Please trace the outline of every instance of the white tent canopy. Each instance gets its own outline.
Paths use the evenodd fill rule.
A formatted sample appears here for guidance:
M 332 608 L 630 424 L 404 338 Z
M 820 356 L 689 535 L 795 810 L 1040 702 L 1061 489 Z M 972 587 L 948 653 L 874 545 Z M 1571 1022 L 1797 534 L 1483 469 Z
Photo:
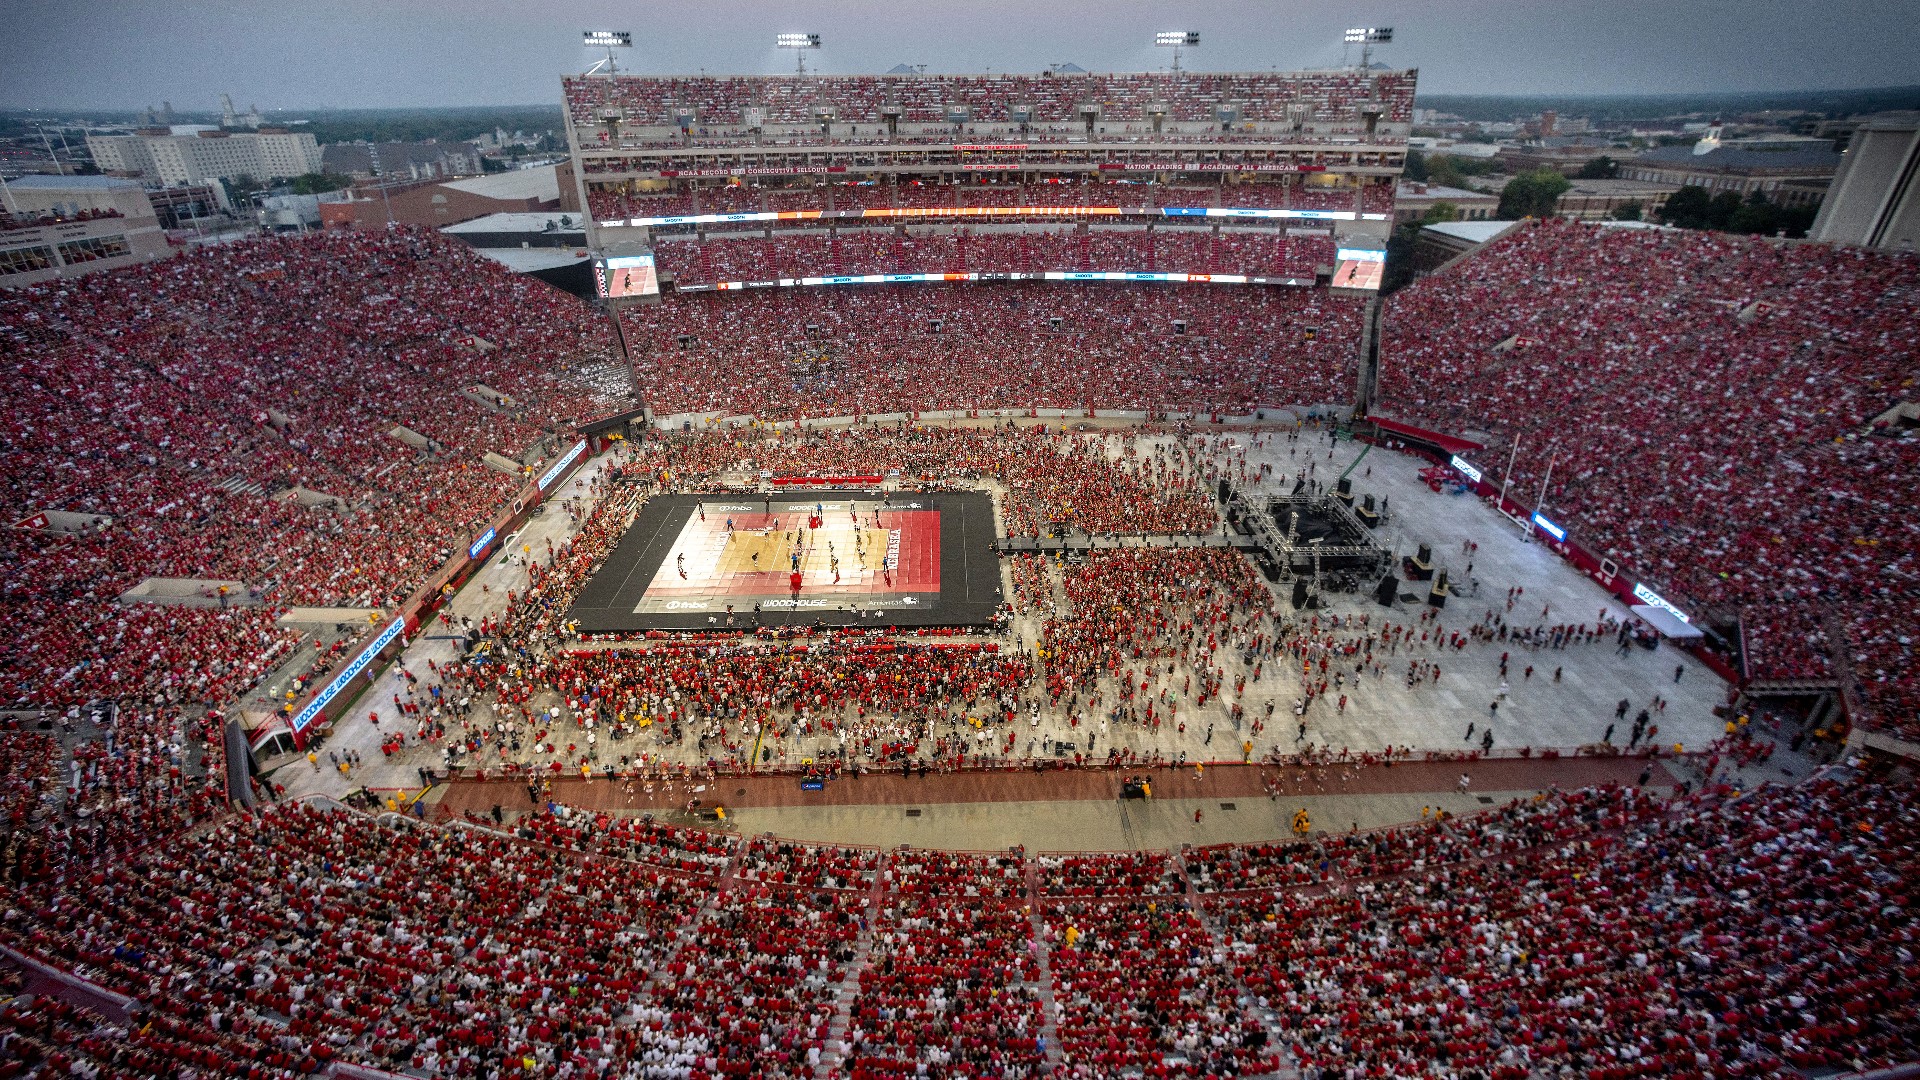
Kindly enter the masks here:
M 1636 615 L 1651 625 L 1666 638 L 1690 640 L 1704 637 L 1703 632 L 1690 624 L 1681 620 L 1665 609 L 1648 605 L 1635 605 L 1630 608 Z

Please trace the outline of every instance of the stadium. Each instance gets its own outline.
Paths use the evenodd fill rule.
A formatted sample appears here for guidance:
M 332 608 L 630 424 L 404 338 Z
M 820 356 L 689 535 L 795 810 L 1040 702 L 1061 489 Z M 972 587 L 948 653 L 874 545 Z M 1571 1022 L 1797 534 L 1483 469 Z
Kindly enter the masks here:
M 1781 239 L 1528 218 L 1388 297 L 1380 289 L 1419 73 L 1365 66 L 1305 72 L 639 76 L 601 69 L 562 80 L 570 155 L 600 296 L 584 302 L 423 228 L 343 229 L 200 246 L 152 263 L 0 292 L 6 408 L 4 838 L 0 1068 L 9 1077 L 1455 1077 L 1459 1078 L 1915 1076 L 1920 688 L 1911 644 L 1920 540 L 1911 516 L 1920 269 L 1915 255 Z

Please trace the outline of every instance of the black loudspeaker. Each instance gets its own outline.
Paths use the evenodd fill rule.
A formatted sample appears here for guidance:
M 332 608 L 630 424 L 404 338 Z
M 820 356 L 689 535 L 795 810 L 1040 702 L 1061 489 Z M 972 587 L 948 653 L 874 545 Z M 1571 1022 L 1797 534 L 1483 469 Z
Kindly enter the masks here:
M 1272 559 L 1262 552 L 1256 561 L 1258 566 L 1266 580 L 1270 583 L 1276 583 L 1280 577 L 1280 568 Z
M 1295 578 L 1291 598 L 1292 607 L 1297 610 L 1306 606 L 1308 586 L 1306 580 L 1302 578 Z
M 1376 509 L 1374 496 L 1370 493 L 1362 495 L 1363 505 L 1366 511 L 1372 512 Z
M 1231 499 L 1232 491 L 1231 486 L 1229 481 L 1223 478 L 1217 482 L 1217 500 L 1223 504 L 1227 503 Z
M 1352 485 L 1349 477 L 1343 476 L 1338 479 L 1336 488 L 1337 492 L 1343 495 L 1350 495 L 1352 491 Z
M 1173 332 L 1177 335 L 1186 335 L 1188 323 L 1183 319 L 1177 319 L 1173 321 Z
M 1421 563 L 1430 565 L 1432 561 L 1432 554 L 1430 545 L 1423 543 L 1418 546 L 1416 560 Z
M 1396 597 L 1397 589 L 1397 583 L 1392 573 L 1384 576 L 1378 584 L 1375 591 L 1376 601 L 1381 605 L 1391 607 Z

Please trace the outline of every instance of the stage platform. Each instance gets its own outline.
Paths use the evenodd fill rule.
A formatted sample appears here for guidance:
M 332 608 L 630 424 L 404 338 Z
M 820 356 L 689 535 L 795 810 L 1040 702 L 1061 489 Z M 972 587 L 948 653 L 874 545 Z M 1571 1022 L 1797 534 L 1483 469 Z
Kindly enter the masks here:
M 804 624 L 920 627 L 986 624 L 1002 600 L 990 497 L 983 492 L 812 492 L 659 496 L 648 501 L 616 548 L 577 597 L 569 615 L 585 634 L 698 629 L 731 625 L 742 628 Z

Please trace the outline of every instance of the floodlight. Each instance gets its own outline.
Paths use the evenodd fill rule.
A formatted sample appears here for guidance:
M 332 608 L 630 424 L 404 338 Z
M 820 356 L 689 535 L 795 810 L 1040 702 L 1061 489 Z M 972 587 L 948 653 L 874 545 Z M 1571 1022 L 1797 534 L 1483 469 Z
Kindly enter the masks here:
M 632 48 L 632 36 L 630 32 L 623 31 L 596 30 L 583 32 L 583 46 L 590 48 Z
M 804 76 L 805 72 L 804 61 L 805 51 L 821 48 L 821 35 L 817 33 L 781 33 L 776 36 L 776 44 L 778 48 L 795 50 L 797 75 Z
M 1156 47 L 1168 47 L 1174 50 L 1172 69 L 1175 73 L 1180 71 L 1180 49 L 1187 47 L 1197 47 L 1200 43 L 1200 34 L 1195 31 L 1168 31 L 1156 33 L 1155 43 Z
M 1393 35 L 1393 27 L 1366 27 L 1364 28 L 1350 28 L 1345 31 L 1344 44 L 1372 44 L 1391 43 Z

